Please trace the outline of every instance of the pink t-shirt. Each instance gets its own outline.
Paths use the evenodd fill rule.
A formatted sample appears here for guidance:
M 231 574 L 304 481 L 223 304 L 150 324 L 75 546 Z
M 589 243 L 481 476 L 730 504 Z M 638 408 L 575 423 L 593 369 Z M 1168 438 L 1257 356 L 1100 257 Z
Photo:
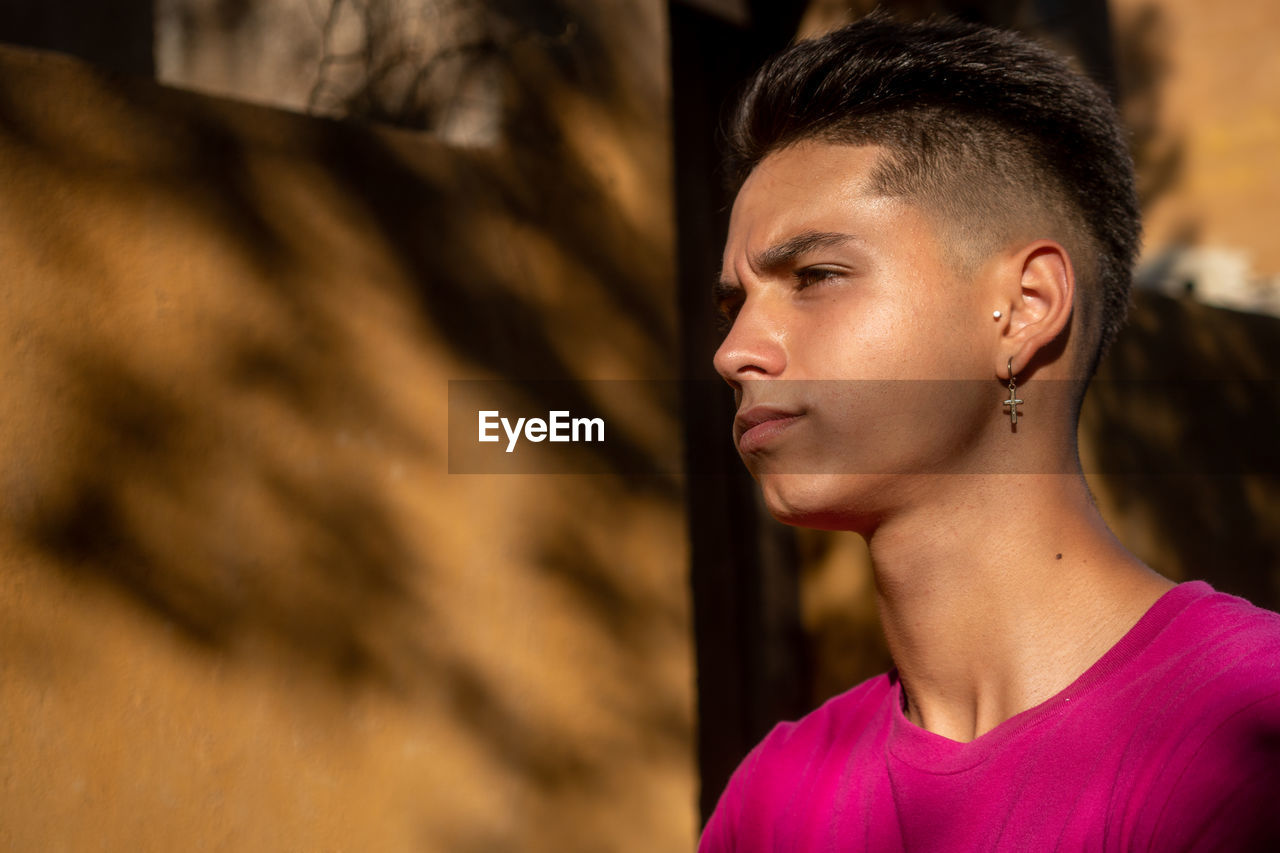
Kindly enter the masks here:
M 968 744 L 927 732 L 905 718 L 896 674 L 878 676 L 835 698 L 796 723 L 780 723 L 738 767 L 703 834 L 700 853 L 723 851 L 1081 851 L 1280 850 L 1280 616 L 1192 581 L 1169 590 L 1120 641 L 1076 681 L 1053 698 L 1010 719 Z

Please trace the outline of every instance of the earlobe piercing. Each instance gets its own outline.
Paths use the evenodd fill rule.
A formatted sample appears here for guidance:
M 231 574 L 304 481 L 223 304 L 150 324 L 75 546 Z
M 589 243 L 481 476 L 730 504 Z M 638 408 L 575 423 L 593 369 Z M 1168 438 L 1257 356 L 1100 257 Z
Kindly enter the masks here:
M 999 320 L 1002 316 L 1002 312 L 999 310 L 995 310 L 992 315 L 994 320 Z

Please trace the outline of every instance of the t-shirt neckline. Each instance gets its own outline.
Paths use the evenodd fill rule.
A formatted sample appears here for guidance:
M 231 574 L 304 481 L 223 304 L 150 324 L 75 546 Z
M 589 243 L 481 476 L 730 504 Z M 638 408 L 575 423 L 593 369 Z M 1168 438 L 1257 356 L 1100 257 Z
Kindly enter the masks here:
M 958 773 L 978 765 L 1031 727 L 1065 710 L 1071 702 L 1113 677 L 1128 665 L 1191 603 L 1214 592 L 1212 587 L 1202 580 L 1180 583 L 1164 593 L 1120 640 L 1063 690 L 1043 702 L 1012 717 L 970 742 L 960 742 L 926 730 L 907 719 L 903 710 L 902 689 L 896 670 L 890 672 L 892 718 L 888 746 L 893 756 L 919 769 L 938 774 Z

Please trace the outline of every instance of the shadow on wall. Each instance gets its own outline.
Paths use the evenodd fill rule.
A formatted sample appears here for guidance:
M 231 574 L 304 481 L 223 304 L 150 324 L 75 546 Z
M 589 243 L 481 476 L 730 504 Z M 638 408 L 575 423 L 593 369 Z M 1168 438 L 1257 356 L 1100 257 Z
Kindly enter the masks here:
M 1164 12 L 1153 3 L 1131 10 L 1115 22 L 1114 38 L 1121 111 L 1125 123 L 1131 134 L 1131 150 L 1137 171 L 1140 206 L 1144 212 L 1151 210 L 1159 200 L 1183 180 L 1185 167 L 1185 142 L 1182 136 L 1167 133 L 1163 121 L 1163 86 L 1169 72 L 1169 60 L 1167 55 L 1168 27 Z
M 450 480 L 445 473 L 446 378 L 564 379 L 586 404 L 599 375 L 668 378 L 676 373 L 670 246 L 665 190 L 666 134 L 652 119 L 653 98 L 601 34 L 618 23 L 551 2 L 504 12 L 573 22 L 573 39 L 504 57 L 506 145 L 495 151 L 460 153 L 408 134 L 307 119 L 165 90 L 133 79 L 102 76 L 48 57 L 6 51 L 0 86 L 0 172 L 6 187 L 1 238 L 14 267 L 3 293 L 14 355 L 5 382 L 4 532 L 76 581 L 109 588 L 194 644 L 229 661 L 267 657 L 322 684 L 345 690 L 372 688 L 407 698 L 444 693 L 495 758 L 540 790 L 580 789 L 608 769 L 609 756 L 575 741 L 573 718 L 535 725 L 503 687 L 456 655 L 447 630 L 465 620 L 441 610 L 432 590 L 472 571 L 491 542 L 513 542 L 520 571 L 561 592 L 616 643 L 616 668 L 646 702 L 616 712 L 644 716 L 648 733 L 673 749 L 689 748 L 685 698 L 649 681 L 650 634 L 686 631 L 680 595 L 659 598 L 639 591 L 629 567 L 680 546 L 662 542 L 629 564 L 598 543 L 578 548 L 571 503 L 601 506 L 591 524 L 624 525 L 632 500 L 676 507 L 680 492 L 674 479 L 608 477 L 537 486 L 518 516 L 495 517 L 512 482 Z M 624 429 L 597 450 L 608 470 L 659 469 L 652 446 Z M 636 147 L 631 186 L 614 186 L 590 153 L 629 158 Z M 674 427 L 676 414 L 664 401 L 648 401 L 649 415 Z M 468 615 L 479 631 L 490 614 Z

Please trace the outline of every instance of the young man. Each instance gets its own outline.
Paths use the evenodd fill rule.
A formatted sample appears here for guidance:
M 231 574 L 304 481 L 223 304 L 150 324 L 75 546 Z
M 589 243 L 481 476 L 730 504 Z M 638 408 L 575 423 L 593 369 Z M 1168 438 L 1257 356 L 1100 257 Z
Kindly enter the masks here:
M 775 517 L 795 525 L 858 531 L 870 544 L 882 623 L 896 669 L 835 698 L 797 723 L 782 723 L 741 763 L 703 834 L 702 851 L 1280 849 L 1280 617 L 1196 582 L 1174 586 L 1126 551 L 1105 527 L 1088 493 L 1076 452 L 1076 419 L 1086 380 L 1122 322 L 1139 231 L 1131 163 L 1113 110 L 1104 94 L 1051 53 L 1014 35 L 951 22 L 905 25 L 875 17 L 788 50 L 762 70 L 740 104 L 730 137 L 741 186 L 733 209 L 717 297 L 730 328 L 714 362 L 740 398 L 733 438 Z

